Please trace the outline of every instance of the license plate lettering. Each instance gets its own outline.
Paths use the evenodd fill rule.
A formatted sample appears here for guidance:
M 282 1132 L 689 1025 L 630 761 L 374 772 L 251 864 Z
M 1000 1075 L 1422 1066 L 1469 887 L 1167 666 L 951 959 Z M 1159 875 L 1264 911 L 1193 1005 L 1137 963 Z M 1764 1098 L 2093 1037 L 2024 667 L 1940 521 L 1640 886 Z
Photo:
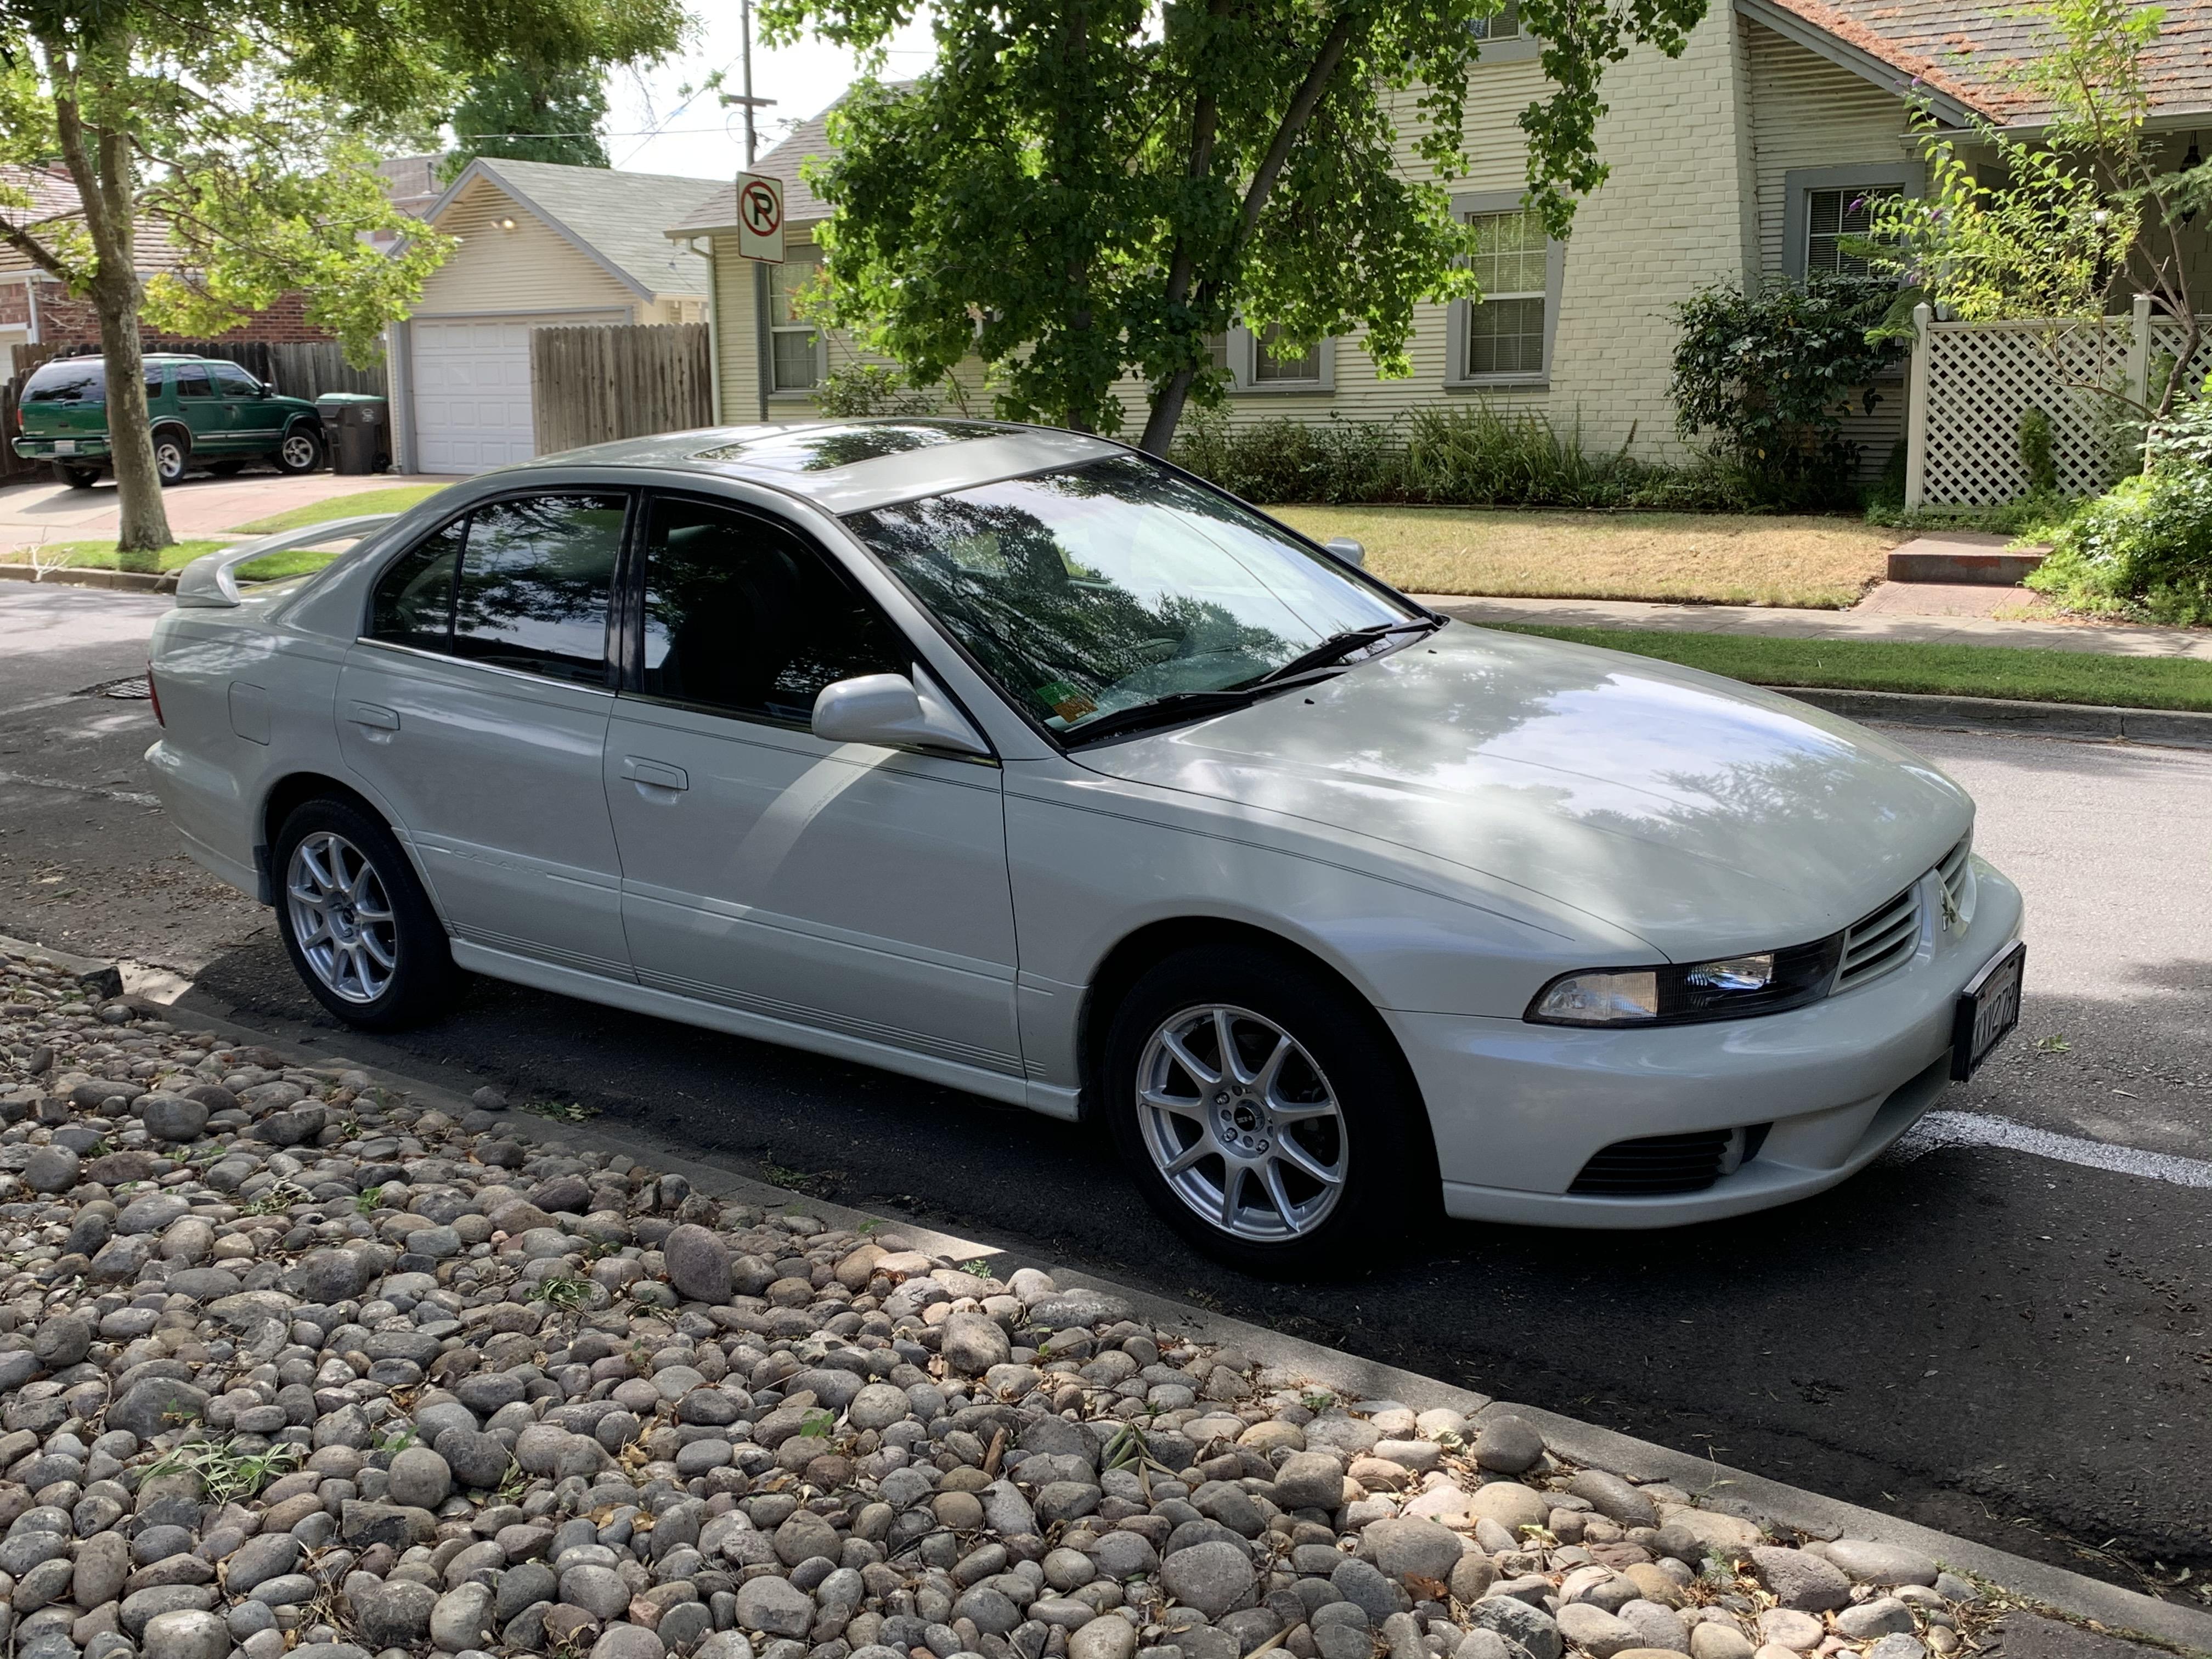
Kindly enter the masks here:
M 1984 969 L 1960 994 L 1954 1014 L 1951 1073 L 1954 1080 L 1968 1079 L 2018 1024 L 2021 1009 L 2025 952 L 2025 943 L 2017 943 Z

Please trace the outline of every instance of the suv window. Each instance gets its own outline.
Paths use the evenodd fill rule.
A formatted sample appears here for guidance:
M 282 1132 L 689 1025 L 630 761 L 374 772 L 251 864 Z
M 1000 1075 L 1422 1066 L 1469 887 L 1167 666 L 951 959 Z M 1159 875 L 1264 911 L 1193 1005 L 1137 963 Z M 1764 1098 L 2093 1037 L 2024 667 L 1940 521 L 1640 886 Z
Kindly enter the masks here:
M 835 681 L 859 675 L 910 672 L 913 656 L 890 621 L 820 550 L 794 532 L 763 517 L 702 502 L 662 497 L 653 503 L 647 545 L 642 690 L 650 696 L 781 721 L 806 723 L 819 690 Z
M 627 505 L 622 495 L 549 495 L 491 503 L 444 527 L 399 558 L 380 580 L 372 599 L 371 638 L 581 683 L 605 683 L 605 641 L 610 599 Z
M 104 401 L 104 364 L 98 359 L 50 362 L 37 369 L 24 389 L 21 400 L 25 404 L 46 403 L 97 403 Z
M 158 398 L 161 394 L 166 370 L 162 365 L 148 365 L 144 370 L 144 389 L 146 397 L 149 401 Z
M 218 362 L 210 365 L 215 380 L 223 395 L 240 398 L 255 398 L 260 393 L 261 383 L 249 373 L 235 364 Z
M 175 386 L 179 396 L 185 398 L 212 398 L 215 393 L 206 367 L 199 364 L 179 365 L 175 371 Z

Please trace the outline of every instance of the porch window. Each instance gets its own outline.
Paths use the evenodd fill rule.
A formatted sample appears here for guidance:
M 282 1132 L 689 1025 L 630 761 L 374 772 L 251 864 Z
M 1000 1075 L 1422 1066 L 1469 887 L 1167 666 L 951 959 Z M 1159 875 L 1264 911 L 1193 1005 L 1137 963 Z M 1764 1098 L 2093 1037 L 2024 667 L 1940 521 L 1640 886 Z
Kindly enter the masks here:
M 822 380 L 822 345 L 817 331 L 797 313 L 794 302 L 813 280 L 820 266 L 820 249 L 811 247 L 787 247 L 785 262 L 767 265 L 773 390 L 779 392 L 810 391 Z
M 1868 261 L 1846 252 L 1843 244 L 1849 240 L 1863 236 L 1871 229 L 1873 204 L 1879 199 L 1897 198 L 1903 193 L 1899 186 L 1887 185 L 1808 189 L 1805 194 L 1804 271 L 1855 276 L 1868 275 Z
M 1470 379 L 1498 375 L 1536 375 L 1545 371 L 1549 242 L 1541 217 L 1531 210 L 1471 214 L 1469 222 L 1476 228 L 1478 250 L 1471 262 L 1481 285 L 1483 299 L 1471 307 L 1463 374 Z

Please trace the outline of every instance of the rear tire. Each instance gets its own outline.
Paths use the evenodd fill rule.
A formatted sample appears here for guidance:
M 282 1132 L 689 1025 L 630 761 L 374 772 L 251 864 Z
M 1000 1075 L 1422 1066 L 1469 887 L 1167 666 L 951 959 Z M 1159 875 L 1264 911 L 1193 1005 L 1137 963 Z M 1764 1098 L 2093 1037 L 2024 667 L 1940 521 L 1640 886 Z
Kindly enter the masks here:
M 53 465 L 53 472 L 58 481 L 73 489 L 89 489 L 94 487 L 99 476 L 98 469 L 56 462 Z
M 191 465 L 191 441 L 188 434 L 175 428 L 162 428 L 152 434 L 158 481 L 164 488 L 181 482 Z
M 334 1017 L 349 1024 L 371 1031 L 398 1029 L 442 1015 L 450 1006 L 459 980 L 445 930 L 403 850 L 383 823 L 349 801 L 325 796 L 306 802 L 289 814 L 271 850 L 279 926 L 288 956 L 307 988 Z
M 289 475 L 300 475 L 319 471 L 324 463 L 323 445 L 319 435 L 303 423 L 287 432 L 270 458 L 278 471 Z
M 1245 945 L 1221 945 L 1183 951 L 1150 969 L 1123 999 L 1109 1032 L 1103 1072 L 1103 1113 L 1122 1158 L 1155 1211 L 1195 1248 L 1241 1270 L 1267 1278 L 1324 1277 L 1365 1269 L 1422 1231 L 1439 1208 L 1438 1172 L 1426 1115 L 1399 1049 L 1372 1009 L 1302 959 Z M 1222 1066 L 1224 1033 L 1236 1063 Z

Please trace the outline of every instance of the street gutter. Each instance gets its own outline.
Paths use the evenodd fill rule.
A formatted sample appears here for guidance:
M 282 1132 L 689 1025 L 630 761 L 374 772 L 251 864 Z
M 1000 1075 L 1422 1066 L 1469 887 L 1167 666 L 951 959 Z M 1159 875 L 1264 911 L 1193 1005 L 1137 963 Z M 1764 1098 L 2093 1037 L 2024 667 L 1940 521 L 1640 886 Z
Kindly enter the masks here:
M 1530 1406 L 1515 1404 L 1079 1271 L 999 1240 L 947 1235 L 906 1217 L 855 1209 L 757 1180 L 740 1162 L 684 1147 L 640 1125 L 600 1126 L 514 1112 L 504 1115 L 501 1130 L 531 1140 L 560 1139 L 583 1149 L 621 1153 L 689 1179 L 701 1192 L 773 1208 L 800 1208 L 849 1227 L 891 1224 L 920 1251 L 961 1261 L 985 1256 L 1006 1267 L 1038 1267 L 1063 1285 L 1091 1286 L 1123 1298 L 1159 1328 L 1181 1330 L 1204 1342 L 1240 1348 L 1259 1363 L 1360 1400 L 1392 1400 L 1419 1410 L 1446 1407 L 1475 1419 L 1510 1413 L 1529 1420 L 1552 1449 L 1575 1464 L 1610 1471 L 1634 1482 L 1669 1481 L 1711 1508 L 1815 1539 L 1850 1537 L 1893 1544 L 1931 1556 L 1948 1568 L 1983 1580 L 2027 1607 L 2117 1637 L 2142 1638 L 2212 1659 L 2212 1615 L 1744 1471 Z M 185 1030 L 208 1030 L 234 1041 L 265 1047 L 301 1066 L 347 1065 L 459 1120 L 478 1109 L 469 1100 L 433 1082 L 277 1037 L 198 1007 L 173 1009 L 167 1000 L 191 988 L 171 978 L 162 1000 L 136 994 L 125 999 Z M 33 951 L 73 972 L 95 993 L 119 982 L 117 965 L 0 936 L 0 948 Z

